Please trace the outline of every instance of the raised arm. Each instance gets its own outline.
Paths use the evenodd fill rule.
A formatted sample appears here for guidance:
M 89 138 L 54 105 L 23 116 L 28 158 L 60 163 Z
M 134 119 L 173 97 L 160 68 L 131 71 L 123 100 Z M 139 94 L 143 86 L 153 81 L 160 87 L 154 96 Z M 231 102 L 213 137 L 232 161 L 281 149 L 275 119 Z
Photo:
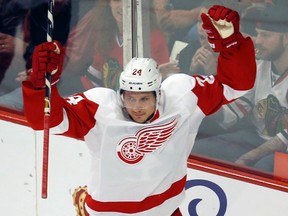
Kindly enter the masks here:
M 52 128 L 58 126 L 56 133 L 62 133 L 77 138 L 82 138 L 95 123 L 94 115 L 97 109 L 98 104 L 86 99 L 83 93 L 67 98 L 62 98 L 59 94 L 55 85 L 60 79 L 62 69 L 64 50 L 59 42 L 55 41 L 51 42 L 46 42 L 39 45 L 34 50 L 31 74 L 28 80 L 23 82 L 22 85 L 24 105 L 24 113 L 31 127 L 36 130 L 40 130 L 43 129 L 44 108 L 45 82 L 45 72 L 51 72 L 51 81 L 52 85 L 51 96 L 50 127 Z
M 252 88 L 254 84 L 256 73 L 256 62 L 253 44 L 251 39 L 243 37 L 239 30 L 240 20 L 238 12 L 232 10 L 223 6 L 215 5 L 209 9 L 208 14 L 202 14 L 201 17 L 203 21 L 203 27 L 207 34 L 209 43 L 212 49 L 216 52 L 220 52 L 217 70 L 217 74 L 222 83 L 230 86 L 236 89 L 243 89 Z
M 209 43 L 211 47 L 215 52 L 219 52 L 217 71 L 215 77 L 211 76 L 207 77 L 199 76 L 195 76 L 197 82 L 193 90 L 193 92 L 198 96 L 198 105 L 206 115 L 210 114 L 216 111 L 224 104 L 226 104 L 243 95 L 254 86 L 256 74 L 256 62 L 253 43 L 250 37 L 244 38 L 239 31 L 239 24 L 240 20 L 237 12 L 219 5 L 215 5 L 208 10 L 208 14 L 202 14 L 201 17 L 203 21 L 203 29 L 206 31 Z
M 51 73 L 51 84 L 53 89 L 52 94 L 56 94 L 56 96 L 53 96 L 54 100 L 51 104 L 53 103 L 53 110 L 51 110 L 51 113 L 59 113 L 59 116 L 61 116 L 61 107 L 62 103 L 60 97 L 55 89 L 55 84 L 59 81 L 62 72 L 62 68 L 64 56 L 64 50 L 61 44 L 57 41 L 43 43 L 35 47 L 32 60 L 32 71 L 30 75 L 27 80 L 22 83 L 23 96 L 24 104 L 24 109 L 25 115 L 32 128 L 37 129 L 42 129 L 43 125 L 44 106 L 45 84 L 45 73 Z M 55 126 L 55 120 L 51 118 L 50 126 Z

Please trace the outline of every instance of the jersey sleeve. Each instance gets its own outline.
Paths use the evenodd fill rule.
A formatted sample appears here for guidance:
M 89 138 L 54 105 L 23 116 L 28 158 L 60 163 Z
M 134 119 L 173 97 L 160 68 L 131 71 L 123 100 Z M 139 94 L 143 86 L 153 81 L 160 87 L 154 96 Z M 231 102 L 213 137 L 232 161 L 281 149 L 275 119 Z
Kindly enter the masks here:
M 50 106 L 51 106 L 50 115 L 50 128 L 52 128 L 59 134 L 66 135 L 71 137 L 80 139 L 95 125 L 96 121 L 94 117 L 99 105 L 89 100 L 82 94 L 77 94 L 72 96 L 68 98 L 62 98 L 59 94 L 57 88 L 53 86 L 52 88 Z M 42 130 L 44 122 L 44 101 L 45 89 L 35 90 L 31 85 L 29 81 L 24 81 L 22 84 L 23 97 L 24 103 L 24 112 L 27 120 L 31 127 L 35 130 Z
M 207 115 L 211 114 L 215 112 L 223 105 L 229 103 L 242 96 L 246 93 L 253 88 L 255 80 L 256 74 L 256 61 L 253 42 L 248 36 L 238 47 L 231 47 L 220 53 L 218 60 L 217 71 L 215 76 L 208 76 L 195 75 L 194 77 L 196 81 L 192 92 L 197 96 L 198 100 L 197 104 L 204 114 Z

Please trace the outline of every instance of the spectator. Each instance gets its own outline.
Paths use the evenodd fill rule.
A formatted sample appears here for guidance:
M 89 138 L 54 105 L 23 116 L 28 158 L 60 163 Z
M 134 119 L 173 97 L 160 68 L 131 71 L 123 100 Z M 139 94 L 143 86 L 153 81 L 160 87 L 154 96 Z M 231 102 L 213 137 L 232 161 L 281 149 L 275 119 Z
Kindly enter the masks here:
M 66 49 L 66 66 L 64 70 L 63 82 L 60 85 L 60 92 L 65 95 L 68 95 L 77 91 L 81 91 L 96 86 L 103 86 L 115 89 L 117 89 L 118 81 L 119 76 L 123 69 L 123 25 L 122 0 L 98 0 L 94 8 L 83 18 L 75 29 L 70 34 Z M 157 62 L 159 64 L 165 63 L 169 61 L 169 53 L 165 38 L 162 32 L 158 29 L 156 21 L 154 9 L 150 9 L 150 19 L 151 37 L 150 41 L 151 55 Z M 74 82 L 74 86 L 70 84 Z
M 258 63 L 259 73 L 258 77 L 260 77 L 256 82 L 255 95 L 254 121 L 258 129 L 258 132 L 265 142 L 255 149 L 241 156 L 236 162 L 240 164 L 253 165 L 258 168 L 269 171 L 273 171 L 274 165 L 274 152 L 279 151 L 286 152 L 288 144 L 288 62 L 288 20 L 285 15 L 288 9 L 287 5 L 280 5 L 275 3 L 275 7 L 269 5 L 264 12 L 264 21 L 258 21 L 256 30 L 258 34 L 255 43 L 258 50 L 257 57 L 262 60 Z
M 250 35 L 253 39 L 254 40 L 257 34 L 255 29 L 256 27 L 256 22 L 259 15 L 265 8 L 267 3 L 265 1 L 261 1 L 257 2 L 256 3 L 251 1 L 252 2 L 251 5 L 250 5 L 244 9 L 241 16 L 242 20 L 241 25 L 241 31 L 248 35 Z
M 195 0 L 191 1 L 187 0 L 155 0 L 154 3 L 158 22 L 162 30 L 167 33 L 169 42 L 169 50 L 171 50 L 176 40 L 187 42 L 192 39 L 187 39 L 187 34 L 189 30 L 197 21 L 199 15 L 199 11 L 202 0 Z
M 217 65 L 217 61 L 218 53 L 213 52 L 206 37 L 206 33 L 202 27 L 202 21 L 200 15 L 199 16 L 196 24 L 199 37 L 197 40 L 192 41 L 180 52 L 179 59 L 179 66 L 182 72 L 187 73 L 191 75 L 193 74 L 197 74 L 210 75 L 215 73 L 215 66 Z M 209 0 L 204 0 L 199 9 L 200 13 L 206 13 L 211 6 L 215 4 L 222 6 L 221 1 Z
M 0 85 L 4 78 L 5 74 L 9 67 L 11 63 L 14 56 L 15 42 L 15 38 L 17 31 L 18 26 L 22 24 L 25 15 L 27 11 L 20 1 L 14 0 L 2 0 L 0 7 Z M 5 88 L 0 90 L 0 95 L 3 94 L 1 91 L 5 92 Z
M 18 74 L 16 78 L 16 82 L 20 83 L 28 77 L 26 76 L 30 73 L 32 62 L 32 56 L 35 46 L 47 40 L 47 11 L 48 5 L 46 0 L 40 1 L 33 0 L 25 7 L 30 8 L 27 13 L 24 20 L 23 35 L 23 46 L 26 47 L 24 55 L 25 63 L 25 70 L 20 72 L 19 73 L 20 68 L 18 68 Z M 67 40 L 70 28 L 71 12 L 71 0 L 56 0 L 53 10 L 54 27 L 53 32 L 53 38 L 59 40 L 63 44 L 65 44 Z M 22 92 L 21 87 L 16 87 L 6 93 L 0 96 L 0 106 L 12 109 L 19 111 L 23 111 L 23 107 Z M 78 7 L 78 5 L 74 4 L 74 9 Z M 15 76 L 12 77 L 15 79 Z
M 257 35 L 255 42 L 258 51 L 257 56 L 260 60 L 257 61 L 257 76 L 254 88 L 244 96 L 252 106 L 252 109 L 241 109 L 248 113 L 247 117 L 252 120 L 250 124 L 245 125 L 245 128 L 232 133 L 201 139 L 196 142 L 192 153 L 195 153 L 226 161 L 235 161 L 239 164 L 245 164 L 251 166 L 255 165 L 259 169 L 267 171 L 273 171 L 273 155 L 274 151 L 285 151 L 288 143 L 287 138 L 287 113 L 288 103 L 287 99 L 288 81 L 287 75 L 288 61 L 288 22 L 285 15 L 288 7 L 268 6 L 258 18 L 256 31 Z M 264 163 L 254 164 L 264 156 L 270 157 Z

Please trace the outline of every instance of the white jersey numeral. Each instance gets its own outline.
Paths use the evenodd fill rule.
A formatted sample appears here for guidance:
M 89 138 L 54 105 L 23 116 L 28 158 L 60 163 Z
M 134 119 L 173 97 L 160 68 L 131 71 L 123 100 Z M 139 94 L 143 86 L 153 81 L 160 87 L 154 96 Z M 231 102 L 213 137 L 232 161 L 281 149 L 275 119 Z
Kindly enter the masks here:
M 77 96 L 73 96 L 69 97 L 66 99 L 68 103 L 72 105 L 77 105 L 81 100 L 85 100 L 84 99 L 82 96 L 78 95 Z

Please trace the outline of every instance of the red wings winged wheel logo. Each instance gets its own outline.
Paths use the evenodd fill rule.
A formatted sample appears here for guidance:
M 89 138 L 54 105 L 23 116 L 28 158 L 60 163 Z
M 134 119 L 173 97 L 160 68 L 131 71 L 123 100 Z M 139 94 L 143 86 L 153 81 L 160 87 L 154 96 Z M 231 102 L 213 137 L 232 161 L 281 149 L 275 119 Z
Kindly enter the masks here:
M 146 127 L 138 131 L 134 136 L 130 136 L 123 139 L 120 142 L 117 146 L 117 153 L 119 158 L 124 162 L 130 164 L 135 164 L 141 161 L 145 155 L 145 154 L 153 152 L 163 145 L 164 142 L 168 140 L 171 136 L 176 127 L 177 121 L 175 119 L 165 124 L 148 127 Z

